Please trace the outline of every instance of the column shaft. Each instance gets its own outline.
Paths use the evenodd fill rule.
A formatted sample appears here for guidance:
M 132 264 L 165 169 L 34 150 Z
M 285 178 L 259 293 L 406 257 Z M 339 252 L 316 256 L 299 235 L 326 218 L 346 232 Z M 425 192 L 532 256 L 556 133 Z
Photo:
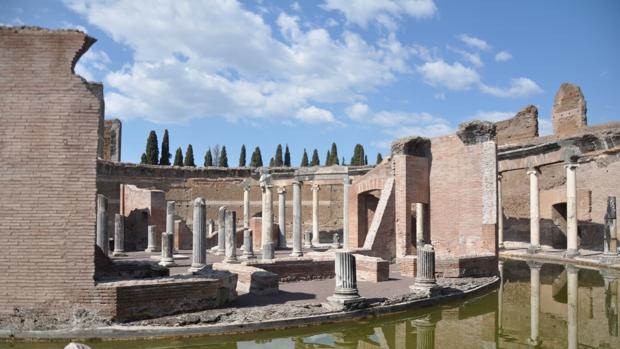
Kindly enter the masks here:
M 252 230 L 246 229 L 244 229 L 244 247 L 243 254 L 242 256 L 246 259 L 251 259 L 255 258 L 253 251 L 253 247 Z
M 225 222 L 226 208 L 225 206 L 221 206 L 218 211 L 218 240 L 217 255 L 223 255 L 225 252 L 225 240 L 226 242 L 225 233 Z
M 250 187 L 249 183 L 244 183 L 243 215 L 244 213 L 243 220 L 243 228 L 245 229 L 249 229 L 250 209 Z
M 498 175 L 497 188 L 497 199 L 498 215 L 497 219 L 498 223 L 498 248 L 504 248 L 504 217 L 503 212 L 502 189 L 502 174 Z
M 425 205 L 422 203 L 416 203 L 416 244 L 417 248 L 423 247 L 425 241 L 424 237 L 425 217 Z
M 189 271 L 198 271 L 206 265 L 206 223 L 205 219 L 206 213 L 206 208 L 205 201 L 201 198 L 196 198 L 194 202 L 193 217 L 193 232 L 192 255 L 192 263 Z
M 539 196 L 538 171 L 535 169 L 531 169 L 526 173 L 529 175 L 530 185 L 530 245 L 527 252 L 534 253 L 540 249 L 540 219 Z
M 578 348 L 578 303 L 578 269 L 570 264 L 567 268 L 567 303 L 568 341 L 568 348 L 573 349 Z
M 351 183 L 351 179 L 348 176 L 344 178 L 343 189 L 343 239 L 342 244 L 344 250 L 349 250 L 349 195 Z
M 301 183 L 295 179 L 292 184 L 293 186 L 293 250 L 291 256 L 295 256 L 298 257 L 303 255 L 302 248 L 302 230 L 301 193 Z
M 278 189 L 278 219 L 279 229 L 280 233 L 279 234 L 278 247 L 282 249 L 286 249 L 287 245 L 286 236 L 286 201 L 285 197 L 286 193 L 286 190 L 283 186 Z
M 540 299 L 540 276 L 541 264 L 534 262 L 530 262 L 532 263 L 528 263 L 530 267 L 530 288 L 531 292 L 530 301 L 531 299 L 530 310 L 531 315 L 530 322 L 530 335 L 529 342 L 533 345 L 537 345 L 540 343 L 539 332 Z
M 117 213 L 115 216 L 115 220 L 114 243 L 114 249 L 113 256 L 126 256 L 124 249 L 124 216 Z
M 231 210 L 226 212 L 226 221 L 225 225 L 226 235 L 226 245 L 225 256 L 224 263 L 237 263 L 236 248 L 236 212 Z
M 148 228 L 147 245 L 146 252 L 156 252 L 160 251 L 159 246 L 157 239 L 156 226 L 154 225 L 149 225 Z
M 96 237 L 96 243 L 100 248 L 105 256 L 107 256 L 109 251 L 109 239 L 107 221 L 107 211 L 108 201 L 106 197 L 102 194 L 98 194 L 97 196 Z
M 312 188 L 312 245 L 316 246 L 320 243 L 319 234 L 319 199 L 318 192 L 321 188 L 317 185 L 313 185 Z
M 175 266 L 173 252 L 174 238 L 174 234 L 171 232 L 162 232 L 162 238 L 161 243 L 162 241 L 161 258 L 159 264 L 166 267 Z
M 573 163 L 565 165 L 566 171 L 566 188 L 567 210 L 567 250 L 566 255 L 569 257 L 575 257 L 578 253 L 578 232 L 577 213 L 576 182 L 576 169 L 578 165 Z

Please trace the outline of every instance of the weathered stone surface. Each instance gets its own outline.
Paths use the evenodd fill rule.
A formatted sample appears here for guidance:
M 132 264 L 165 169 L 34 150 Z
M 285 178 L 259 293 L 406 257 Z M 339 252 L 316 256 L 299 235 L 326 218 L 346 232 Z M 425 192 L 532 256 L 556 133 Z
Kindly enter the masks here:
M 430 149 L 430 141 L 428 138 L 417 136 L 411 136 L 398 139 L 392 142 L 391 149 L 392 155 L 404 155 L 425 156 L 429 153 Z
M 213 268 L 215 270 L 224 270 L 232 273 L 237 274 L 238 278 L 236 290 L 241 293 L 250 293 L 258 295 L 264 295 L 277 294 L 279 290 L 279 277 L 277 274 L 252 266 L 239 264 L 219 263 L 214 263 Z
M 571 135 L 582 128 L 587 127 L 587 110 L 586 101 L 582 92 L 579 86 L 568 83 L 563 83 L 555 96 L 552 112 L 552 122 L 554 134 L 561 137 Z
M 457 131 L 457 135 L 461 140 L 464 144 L 469 145 L 481 143 L 495 139 L 496 135 L 496 127 L 494 123 L 487 121 L 474 120 L 474 121 L 465 122 L 459 125 L 459 130 Z
M 500 121 L 495 123 L 496 129 L 497 141 L 498 145 L 516 143 L 526 141 L 538 137 L 539 133 L 538 126 L 538 109 L 533 105 L 529 105 L 521 110 L 513 117 L 509 119 Z
M 121 138 L 122 124 L 119 119 L 112 119 L 110 120 L 105 120 L 104 126 L 103 143 L 103 147 L 101 157 L 104 160 L 115 162 L 121 162 Z

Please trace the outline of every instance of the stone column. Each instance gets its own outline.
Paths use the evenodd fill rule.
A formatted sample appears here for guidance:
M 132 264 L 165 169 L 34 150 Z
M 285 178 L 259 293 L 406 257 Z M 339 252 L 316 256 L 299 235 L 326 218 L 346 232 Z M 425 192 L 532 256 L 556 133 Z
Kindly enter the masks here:
M 161 257 L 159 265 L 166 267 L 176 266 L 174 259 L 173 251 L 174 239 L 174 235 L 171 231 L 162 233 L 162 238 L 161 243 L 162 241 Z
M 166 221 L 166 232 L 173 233 L 174 231 L 174 222 L 175 206 L 175 202 L 173 201 L 169 201 L 167 202 Z
M 540 271 L 543 264 L 533 261 L 528 261 L 528 265 L 530 268 L 530 288 L 531 294 L 530 298 L 531 302 L 530 307 L 531 316 L 530 319 L 530 337 L 527 342 L 532 346 L 537 346 L 541 343 L 539 335 L 539 326 L 540 304 Z
M 311 188 L 312 192 L 312 239 L 311 241 L 313 246 L 317 247 L 320 241 L 319 236 L 319 220 L 318 216 L 319 206 L 319 200 L 318 193 L 320 189 L 319 185 L 313 184 Z
M 578 268 L 573 265 L 566 265 L 567 277 L 567 304 L 568 342 L 568 348 L 573 349 L 578 348 L 578 303 L 577 305 L 578 297 Z
M 287 249 L 286 232 L 286 198 L 285 200 L 286 188 L 284 187 L 279 187 L 277 191 L 278 195 L 278 219 L 280 234 L 279 232 L 278 247 L 281 249 Z
M 530 182 L 530 245 L 528 248 L 528 253 L 534 254 L 540 250 L 540 218 L 539 195 L 539 187 L 538 180 L 539 172 L 534 168 L 530 168 L 527 172 Z
M 268 174 L 263 174 L 261 177 L 261 186 L 263 202 L 262 223 L 262 230 L 261 243 L 263 251 L 263 259 L 274 259 L 273 224 L 272 190 L 271 176 Z
M 498 173 L 497 188 L 497 193 L 498 197 L 497 199 L 498 215 L 497 219 L 498 225 L 498 247 L 503 250 L 504 246 L 504 217 L 503 213 L 502 190 L 502 175 Z
M 127 256 L 124 250 L 124 217 L 120 214 L 115 214 L 115 221 L 114 244 L 114 249 L 113 256 Z
M 224 263 L 236 263 L 238 262 L 236 254 L 236 212 L 231 210 L 226 212 L 225 220 L 226 220 L 225 226 L 226 236 L 225 256 Z
M 577 211 L 576 184 L 576 169 L 579 165 L 575 163 L 569 163 L 565 165 L 566 171 L 566 188 L 567 192 L 566 196 L 567 202 L 567 246 L 566 257 L 572 258 L 579 254 L 578 247 L 578 234 Z
M 244 194 L 243 199 L 243 215 L 244 213 L 243 220 L 243 228 L 245 229 L 249 229 L 250 211 L 250 191 L 251 187 L 250 185 L 250 181 L 246 179 L 243 183 Z
M 434 314 L 430 314 L 414 320 L 412 322 L 416 329 L 416 349 L 431 349 L 435 348 L 435 341 L 434 343 L 435 336 L 436 320 Z
M 344 250 L 349 250 L 349 194 L 351 183 L 351 178 L 347 175 L 343 181 L 343 238 L 342 245 Z
M 617 238 L 616 201 L 616 197 L 612 196 L 608 196 L 607 203 L 607 208 L 606 213 L 604 218 L 605 222 L 605 238 L 604 253 L 609 256 L 615 257 L 618 253 Z
M 502 261 L 498 261 L 498 268 L 500 280 L 499 290 L 498 291 L 498 333 L 499 335 L 503 334 L 503 289 L 504 279 L 503 270 L 504 262 Z
M 193 217 L 193 226 L 192 259 L 192 264 L 188 271 L 194 272 L 198 271 L 206 266 L 207 261 L 206 250 L 206 228 L 205 224 L 206 208 L 204 199 L 199 197 L 194 200 Z
M 207 223 L 207 237 L 211 237 L 214 233 L 215 229 L 215 225 L 213 219 L 208 219 L 206 225 Z M 217 249 L 217 246 L 216 247 Z
M 160 250 L 157 241 L 156 225 L 149 225 L 148 228 L 148 237 L 147 235 L 148 243 L 147 247 L 144 252 L 159 252 Z
M 301 190 L 301 182 L 295 179 L 292 184 L 293 186 L 293 250 L 290 256 L 299 257 L 303 256 L 302 245 L 302 213 L 301 209 L 302 205 Z
M 424 234 L 425 220 L 424 221 L 425 214 L 424 210 L 425 206 L 423 203 L 416 203 L 416 245 L 418 248 L 423 247 L 425 242 L 424 238 Z
M 347 309 L 352 309 L 359 308 L 363 303 L 364 299 L 359 295 L 356 282 L 356 265 L 355 258 L 351 252 L 347 251 L 335 251 L 335 273 L 336 285 L 334 294 L 327 298 L 328 303 L 332 308 Z
M 424 291 L 431 295 L 438 289 L 435 276 L 435 252 L 433 246 L 430 244 L 426 244 L 422 247 L 417 249 L 416 273 L 415 282 L 410 288 L 415 291 Z
M 253 236 L 252 230 L 246 229 L 244 229 L 244 248 L 242 257 L 245 259 L 252 259 L 256 258 L 253 252 L 253 239 L 252 234 Z
M 225 253 L 225 240 L 226 242 L 225 233 L 225 220 L 226 210 L 227 212 L 226 206 L 221 206 L 218 211 L 218 244 L 217 248 L 216 255 L 224 255 Z
M 107 213 L 108 200 L 103 194 L 97 194 L 97 210 L 96 233 L 96 243 L 100 248 L 105 256 L 107 256 L 109 251 L 109 239 L 107 221 L 108 216 Z

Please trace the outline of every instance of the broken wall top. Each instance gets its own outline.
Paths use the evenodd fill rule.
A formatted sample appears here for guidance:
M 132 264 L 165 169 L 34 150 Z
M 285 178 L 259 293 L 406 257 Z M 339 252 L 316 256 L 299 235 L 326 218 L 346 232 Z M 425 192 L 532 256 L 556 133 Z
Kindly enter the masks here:
M 521 110 L 513 117 L 509 119 L 500 121 L 495 123 L 496 127 L 497 141 L 498 145 L 518 143 L 532 139 L 539 136 L 538 121 L 538 109 L 533 105 L 529 105 Z
M 560 137 L 570 135 L 582 128 L 587 127 L 587 110 L 586 101 L 582 92 L 579 86 L 568 83 L 563 83 L 556 94 L 554 101 L 552 112 L 552 121 L 554 133 Z

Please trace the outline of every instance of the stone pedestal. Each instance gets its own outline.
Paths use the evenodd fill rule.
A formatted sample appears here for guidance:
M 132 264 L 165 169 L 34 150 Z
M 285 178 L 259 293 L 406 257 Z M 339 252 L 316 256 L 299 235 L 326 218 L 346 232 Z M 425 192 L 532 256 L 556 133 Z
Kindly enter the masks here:
M 236 254 L 236 212 L 231 210 L 232 211 L 226 211 L 225 224 L 226 239 L 225 250 L 225 256 L 224 263 L 236 263 L 238 262 Z
M 295 179 L 292 184 L 293 188 L 293 250 L 290 256 L 299 257 L 303 256 L 302 245 L 302 232 L 301 191 L 301 182 Z
M 319 236 L 319 222 L 318 214 L 319 208 L 319 200 L 318 193 L 320 189 L 319 185 L 314 184 L 311 189 L 312 191 L 312 237 L 311 244 L 317 247 L 320 241 Z
M 566 171 L 566 187 L 567 193 L 566 197 L 567 203 L 567 250 L 565 256 L 569 258 L 572 258 L 579 255 L 578 246 L 578 234 L 577 211 L 576 184 L 576 170 L 579 164 L 573 163 L 569 163 L 565 165 Z
M 156 226 L 154 225 L 149 225 L 148 228 L 147 243 L 147 247 L 144 252 L 159 252 L 160 250 L 159 245 L 157 239 Z
M 531 294 L 530 298 L 531 302 L 530 307 L 531 314 L 530 317 L 530 336 L 527 342 L 532 346 L 537 346 L 541 344 L 539 333 L 540 298 L 540 271 L 543 264 L 533 261 L 528 261 L 528 265 L 530 268 L 530 288 Z
M 221 206 L 218 211 L 218 243 L 216 253 L 216 255 L 224 255 L 225 253 L 225 240 L 226 242 L 225 233 L 225 222 L 226 210 L 227 210 L 225 206 Z
M 114 249 L 113 256 L 127 256 L 124 250 L 124 217 L 120 214 L 115 214 L 115 218 L 114 245 Z
M 534 254 L 540 250 L 540 218 L 539 195 L 539 174 L 538 170 L 532 168 L 526 172 L 529 176 L 530 186 L 530 245 L 528 248 L 528 253 Z
M 273 186 L 271 182 L 271 176 L 268 174 L 263 174 L 260 179 L 260 183 L 262 194 L 262 204 L 263 208 L 262 215 L 261 248 L 270 244 L 272 251 L 274 247 L 273 234 L 273 213 L 272 194 L 272 190 Z M 273 255 L 273 252 L 267 253 L 267 256 Z
M 343 237 L 342 241 L 344 250 L 349 250 L 349 193 L 351 184 L 351 180 L 348 176 L 343 179 Z
M 440 289 L 436 282 L 435 273 L 435 252 L 433 246 L 430 244 L 426 244 L 417 250 L 417 258 L 416 275 L 414 285 L 410 286 L 411 291 L 423 291 L 428 293 L 428 297 L 433 295 Z
M 107 212 L 108 200 L 104 195 L 98 194 L 97 197 L 97 205 L 96 238 L 96 243 L 102 251 L 105 256 L 107 256 L 109 252 L 109 239 L 107 222 L 108 218 Z
M 245 259 L 254 259 L 257 257 L 254 255 L 253 248 L 253 238 L 252 234 L 253 234 L 252 230 L 246 229 L 244 229 L 244 248 L 242 257 Z
M 498 225 L 498 247 L 503 250 L 504 246 L 504 217 L 503 213 L 502 190 L 502 175 L 499 173 L 497 183 L 497 192 L 498 200 L 497 204 L 498 210 L 498 215 L 497 219 Z
M 278 219 L 279 229 L 278 248 L 283 249 L 287 249 L 286 232 L 286 201 L 285 197 L 286 193 L 286 187 L 279 187 L 277 191 L 278 195 Z
M 568 343 L 568 349 L 574 349 L 578 348 L 578 268 L 573 265 L 566 265 L 567 277 L 567 305 Z
M 360 296 L 357 287 L 356 269 L 355 258 L 351 252 L 347 251 L 335 251 L 335 273 L 336 285 L 334 294 L 327 298 L 328 304 L 330 307 L 338 309 L 350 310 L 360 308 L 365 305 L 365 299 Z
M 162 241 L 161 239 L 162 244 L 161 257 L 159 264 L 160 265 L 165 267 L 169 267 L 176 266 L 174 259 L 173 252 L 174 236 L 172 232 L 163 232 L 162 235 Z
M 193 217 L 192 263 L 189 269 L 190 272 L 195 272 L 200 270 L 205 267 L 207 262 L 206 247 L 206 222 L 205 218 L 206 214 L 206 210 L 205 201 L 201 198 L 196 198 L 194 202 Z
M 425 242 L 424 235 L 425 219 L 425 205 L 422 203 L 416 203 L 416 245 L 418 248 L 424 246 Z

